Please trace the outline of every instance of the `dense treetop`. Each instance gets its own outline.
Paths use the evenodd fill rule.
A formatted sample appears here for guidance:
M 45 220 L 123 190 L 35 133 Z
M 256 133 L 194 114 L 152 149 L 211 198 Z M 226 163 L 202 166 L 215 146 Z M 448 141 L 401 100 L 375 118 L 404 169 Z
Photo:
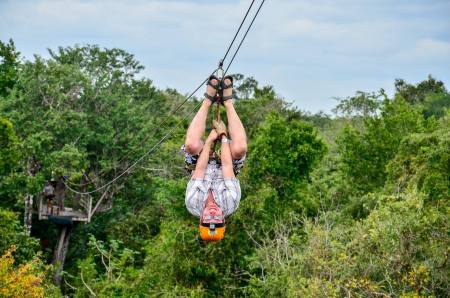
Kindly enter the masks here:
M 307 113 L 297 109 L 280 97 L 272 86 L 260 86 L 256 79 L 235 75 L 235 104 L 249 135 L 249 150 L 245 167 L 240 176 L 243 194 L 240 209 L 228 219 L 226 237 L 221 243 L 204 244 L 197 237 L 197 222 L 184 208 L 184 191 L 189 178 L 183 167 L 183 157 L 179 150 L 193 110 L 199 99 L 190 100 L 176 113 L 171 112 L 186 98 L 174 89 L 161 90 L 139 74 L 143 67 L 131 54 L 119 49 L 107 49 L 91 45 L 52 49 L 48 59 L 37 56 L 31 61 L 23 61 L 13 42 L 0 42 L 0 256 L 0 297 L 15 297 L 22 294 L 20 284 L 27 285 L 35 297 L 85 296 L 112 297 L 180 296 L 211 297 L 217 296 L 284 297 L 446 297 L 450 292 L 449 231 L 450 207 L 450 95 L 442 82 L 430 76 L 417 84 L 395 80 L 396 94 L 391 98 L 382 91 L 362 92 L 339 100 L 333 115 Z M 43 265 L 50 262 L 58 229 L 55 224 L 35 218 L 30 236 L 23 232 L 22 218 L 25 195 L 39 196 L 46 181 L 64 176 L 73 188 L 86 192 L 102 185 L 122 172 L 147 151 L 172 127 L 181 120 L 180 125 L 162 146 L 110 187 L 92 195 L 94 202 L 105 194 L 104 212 L 96 214 L 90 224 L 78 224 L 74 228 L 65 265 L 64 282 L 60 289 L 50 284 L 51 267 Z M 67 204 L 74 204 L 80 196 L 67 192 Z

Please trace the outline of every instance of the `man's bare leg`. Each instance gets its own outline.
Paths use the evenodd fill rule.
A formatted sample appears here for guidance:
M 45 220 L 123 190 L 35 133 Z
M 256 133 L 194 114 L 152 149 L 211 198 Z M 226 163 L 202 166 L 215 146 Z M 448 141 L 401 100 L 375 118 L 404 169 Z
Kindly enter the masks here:
M 231 140 L 230 147 L 231 154 L 234 160 L 239 159 L 246 155 L 247 149 L 247 139 L 244 127 L 239 117 L 234 108 L 232 100 L 231 99 L 224 102 L 224 105 L 226 110 L 228 122 L 228 129 Z M 223 93 L 224 96 L 232 95 L 232 89 L 230 88 L 224 90 Z M 229 84 L 232 82 L 229 79 L 225 80 L 225 84 Z
M 211 102 L 207 99 L 205 99 L 202 104 L 200 108 L 193 119 L 187 131 L 185 143 L 185 148 L 188 153 L 193 155 L 197 155 L 202 151 L 203 145 L 201 140 L 204 135 L 206 126 L 206 120 L 208 113 L 209 107 L 211 106 Z
M 208 114 L 208 110 L 212 103 L 209 99 L 205 98 L 200 108 L 193 119 L 187 131 L 185 143 L 185 148 L 188 153 L 194 155 L 198 155 L 202 151 L 203 145 L 201 140 L 204 135 L 206 126 L 206 121 Z M 216 95 L 216 91 L 212 86 L 207 85 L 207 93 L 212 96 Z M 212 80 L 211 83 L 214 84 L 218 84 L 217 80 Z

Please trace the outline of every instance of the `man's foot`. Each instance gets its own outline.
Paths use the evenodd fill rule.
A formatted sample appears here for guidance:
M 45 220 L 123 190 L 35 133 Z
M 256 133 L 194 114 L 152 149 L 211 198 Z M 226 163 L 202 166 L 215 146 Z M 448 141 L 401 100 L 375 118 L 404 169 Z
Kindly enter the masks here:
M 227 75 L 228 76 L 225 76 L 222 82 L 222 86 L 221 86 L 223 90 L 222 102 L 224 105 L 227 101 L 230 102 L 233 97 L 232 95 L 233 93 L 233 79 L 231 76 Z
M 219 80 L 216 76 L 212 75 L 209 79 L 207 83 L 207 87 L 206 92 L 204 95 L 206 99 L 210 101 L 210 103 L 212 103 L 216 102 L 216 99 L 217 91 L 219 88 Z

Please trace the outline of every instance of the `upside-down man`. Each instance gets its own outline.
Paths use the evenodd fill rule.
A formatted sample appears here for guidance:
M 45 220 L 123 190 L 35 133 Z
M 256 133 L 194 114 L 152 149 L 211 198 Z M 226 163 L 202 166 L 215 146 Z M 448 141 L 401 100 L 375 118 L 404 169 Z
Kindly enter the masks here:
M 241 196 L 240 184 L 236 177 L 244 162 L 247 149 L 247 140 L 245 130 L 241 121 L 234 108 L 232 100 L 232 92 L 233 81 L 231 76 L 225 76 L 221 82 L 216 76 L 211 76 L 208 82 L 204 100 L 199 110 L 193 119 L 188 129 L 184 147 L 186 164 L 192 172 L 191 179 L 187 185 L 185 201 L 188 211 L 195 216 L 200 217 L 200 235 L 203 240 L 216 241 L 223 238 L 225 229 L 225 217 L 230 215 L 238 208 Z M 207 115 L 211 105 L 217 101 L 217 93 L 220 87 L 222 91 L 222 95 L 217 104 L 223 104 L 226 110 L 228 122 L 228 130 L 223 122 L 214 121 L 214 128 L 203 143 L 202 138 L 205 133 Z M 220 140 L 220 160 L 213 150 L 215 140 Z

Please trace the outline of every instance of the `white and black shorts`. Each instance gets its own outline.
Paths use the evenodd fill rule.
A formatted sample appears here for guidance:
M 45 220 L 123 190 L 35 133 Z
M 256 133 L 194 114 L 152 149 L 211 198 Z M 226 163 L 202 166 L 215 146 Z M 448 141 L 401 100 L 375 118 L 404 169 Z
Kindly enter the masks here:
M 181 149 L 184 155 L 185 163 L 185 168 L 190 174 L 195 169 L 199 155 L 193 155 L 187 152 L 185 148 L 185 145 L 181 145 Z M 240 159 L 236 160 L 233 160 L 233 169 L 235 176 L 237 176 L 244 165 L 245 160 L 247 156 L 245 156 Z

